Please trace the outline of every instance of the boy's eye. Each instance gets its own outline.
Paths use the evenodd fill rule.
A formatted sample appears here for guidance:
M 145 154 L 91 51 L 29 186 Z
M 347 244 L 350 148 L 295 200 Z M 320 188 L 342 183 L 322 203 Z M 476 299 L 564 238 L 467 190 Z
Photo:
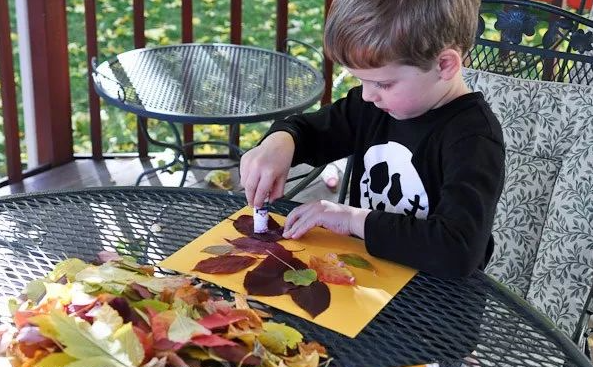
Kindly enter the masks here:
M 374 82 L 375 87 L 381 89 L 386 89 L 390 88 L 392 84 L 390 83 L 388 83 Z

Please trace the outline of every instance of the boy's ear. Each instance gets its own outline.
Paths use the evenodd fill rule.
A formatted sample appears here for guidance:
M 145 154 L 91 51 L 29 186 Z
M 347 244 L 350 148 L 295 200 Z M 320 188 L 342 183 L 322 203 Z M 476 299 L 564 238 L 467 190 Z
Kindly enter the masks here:
M 450 48 L 447 48 L 440 53 L 437 57 L 437 65 L 436 65 L 439 75 L 442 79 L 449 80 L 453 78 L 459 71 L 461 69 L 462 63 L 461 57 L 458 51 Z

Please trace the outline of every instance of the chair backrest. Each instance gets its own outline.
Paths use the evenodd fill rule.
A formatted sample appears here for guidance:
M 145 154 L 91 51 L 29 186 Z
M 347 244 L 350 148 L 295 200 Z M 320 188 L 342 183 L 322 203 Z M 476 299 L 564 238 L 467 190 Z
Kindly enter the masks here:
M 569 335 L 573 334 L 590 292 L 593 280 L 593 86 L 525 80 L 465 68 L 464 77 L 471 89 L 482 92 L 502 124 L 506 150 L 505 184 L 497 209 L 493 230 L 496 244 L 495 251 L 486 271 L 537 307 Z
M 482 0 L 476 44 L 465 59 L 465 66 L 471 68 L 524 79 L 547 80 L 579 84 L 593 85 L 593 59 L 590 54 L 593 49 L 593 20 L 578 15 L 571 12 L 539 1 L 519 0 Z

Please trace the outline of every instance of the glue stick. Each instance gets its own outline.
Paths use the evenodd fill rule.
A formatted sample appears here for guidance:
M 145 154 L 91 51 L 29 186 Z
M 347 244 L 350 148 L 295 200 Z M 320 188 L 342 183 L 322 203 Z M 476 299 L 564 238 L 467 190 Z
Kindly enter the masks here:
M 268 217 L 269 219 L 268 210 L 268 201 L 266 200 L 261 208 L 254 207 L 253 219 L 254 227 L 254 233 L 266 233 L 268 230 Z

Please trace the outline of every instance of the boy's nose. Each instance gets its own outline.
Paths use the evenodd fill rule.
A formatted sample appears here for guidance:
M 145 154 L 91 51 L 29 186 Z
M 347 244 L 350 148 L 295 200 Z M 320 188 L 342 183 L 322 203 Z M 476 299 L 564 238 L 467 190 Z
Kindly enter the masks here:
M 367 88 L 363 86 L 362 93 L 362 99 L 367 102 L 377 102 L 378 100 L 378 94 L 374 92 L 369 88 Z

